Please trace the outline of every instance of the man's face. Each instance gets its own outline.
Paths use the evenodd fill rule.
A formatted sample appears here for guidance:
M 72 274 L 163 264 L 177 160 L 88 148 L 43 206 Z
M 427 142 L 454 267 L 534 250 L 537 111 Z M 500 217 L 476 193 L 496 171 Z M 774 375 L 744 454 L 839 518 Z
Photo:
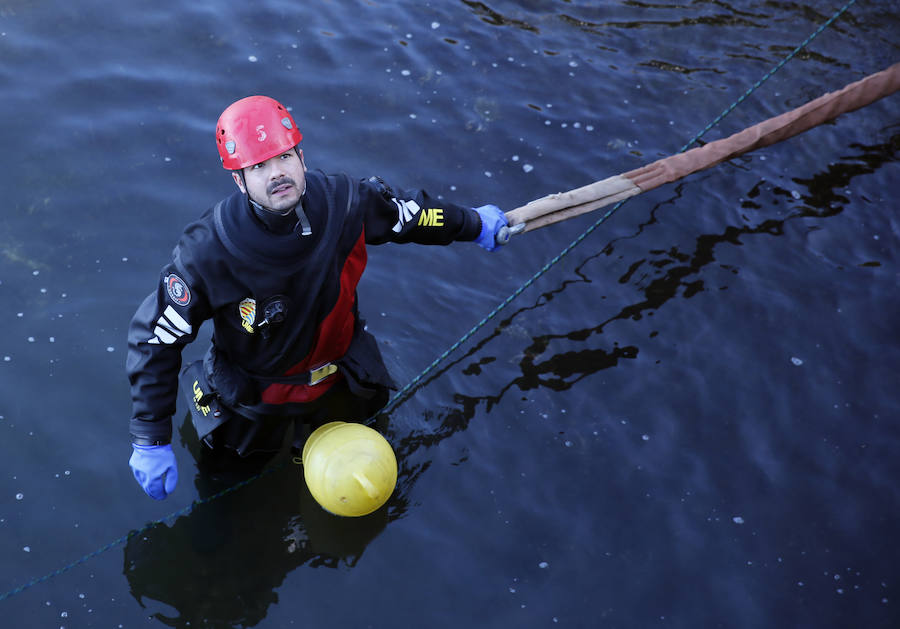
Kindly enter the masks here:
M 290 210 L 299 202 L 306 186 L 305 177 L 306 168 L 302 156 L 302 151 L 292 149 L 284 153 L 244 169 L 245 190 L 237 173 L 233 173 L 234 181 L 242 191 L 248 193 L 250 198 L 266 208 L 279 212 Z

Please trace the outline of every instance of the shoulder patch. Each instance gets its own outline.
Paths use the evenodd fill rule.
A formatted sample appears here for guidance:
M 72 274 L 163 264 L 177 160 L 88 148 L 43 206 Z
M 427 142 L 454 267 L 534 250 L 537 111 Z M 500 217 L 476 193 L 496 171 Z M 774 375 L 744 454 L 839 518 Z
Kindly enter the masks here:
M 190 303 L 191 295 L 189 288 L 182 278 L 175 274 L 170 274 L 165 277 L 164 283 L 169 297 L 176 305 L 184 307 Z

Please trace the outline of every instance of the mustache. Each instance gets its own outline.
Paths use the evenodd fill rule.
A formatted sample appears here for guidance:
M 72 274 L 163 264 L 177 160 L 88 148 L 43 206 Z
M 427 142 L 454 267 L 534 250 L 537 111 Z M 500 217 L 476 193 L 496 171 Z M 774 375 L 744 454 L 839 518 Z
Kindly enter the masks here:
M 296 182 L 292 178 L 288 177 L 284 177 L 272 182 L 266 187 L 267 194 L 272 194 L 276 188 L 288 184 L 296 187 Z

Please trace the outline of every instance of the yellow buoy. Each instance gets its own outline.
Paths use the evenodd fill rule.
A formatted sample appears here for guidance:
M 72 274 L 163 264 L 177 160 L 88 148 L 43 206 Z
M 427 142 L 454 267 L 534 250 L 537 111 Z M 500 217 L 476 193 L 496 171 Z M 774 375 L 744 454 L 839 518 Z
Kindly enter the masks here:
M 366 515 L 376 510 L 386 502 L 396 486 L 397 474 L 397 463 L 393 450 L 385 438 L 375 430 L 362 424 L 334 421 L 321 426 L 312 433 L 305 444 L 302 454 L 305 481 L 313 497 L 325 509 L 336 515 L 356 517 Z

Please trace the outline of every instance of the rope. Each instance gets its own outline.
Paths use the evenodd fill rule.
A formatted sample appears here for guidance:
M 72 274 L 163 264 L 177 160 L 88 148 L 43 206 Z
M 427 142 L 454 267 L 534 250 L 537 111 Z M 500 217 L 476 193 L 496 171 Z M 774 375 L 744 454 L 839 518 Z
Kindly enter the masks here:
M 386 413 L 393 408 L 429 374 L 452 353 L 467 341 L 536 281 L 545 274 L 625 204 L 627 200 L 622 200 L 615 205 L 526 281 L 493 310 L 454 343 L 397 393 L 379 413 Z M 187 506 L 164 517 L 150 522 L 140 528 L 120 537 L 68 564 L 41 577 L 35 578 L 0 595 L 0 603 L 34 586 L 41 584 L 67 572 L 147 531 L 155 526 L 166 523 L 189 513 L 197 506 L 210 502 L 239 489 L 268 474 L 281 469 L 285 465 L 277 465 L 207 498 L 195 500 Z M 824 23 L 718 116 L 678 151 L 685 151 L 722 120 L 822 32 L 848 10 L 858 0 L 850 0 Z M 366 421 L 367 425 L 374 422 L 374 417 Z

